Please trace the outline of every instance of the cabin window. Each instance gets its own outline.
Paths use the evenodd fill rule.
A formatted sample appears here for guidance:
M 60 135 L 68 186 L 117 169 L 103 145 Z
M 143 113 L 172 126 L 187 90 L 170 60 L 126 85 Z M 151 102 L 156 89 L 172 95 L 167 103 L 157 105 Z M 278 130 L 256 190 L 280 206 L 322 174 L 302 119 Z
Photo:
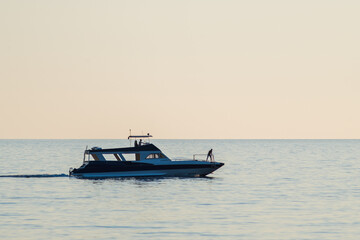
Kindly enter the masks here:
M 146 159 L 150 159 L 159 158 L 155 156 L 158 154 L 150 154 L 146 157 Z
M 119 161 L 121 160 L 119 156 L 117 155 L 119 154 L 103 154 L 103 155 L 107 162 L 108 161 Z
M 122 154 L 126 161 L 135 161 L 136 159 L 136 154 L 132 153 L 130 154 Z
M 154 159 L 165 158 L 165 155 L 161 153 L 151 153 L 153 154 L 149 154 L 146 158 L 147 159 Z

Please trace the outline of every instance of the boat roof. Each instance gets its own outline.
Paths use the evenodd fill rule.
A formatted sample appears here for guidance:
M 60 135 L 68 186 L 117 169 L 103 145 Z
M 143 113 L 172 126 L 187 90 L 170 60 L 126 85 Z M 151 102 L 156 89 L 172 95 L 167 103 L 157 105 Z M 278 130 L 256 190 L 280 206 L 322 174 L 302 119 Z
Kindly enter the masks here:
M 161 150 L 154 145 L 152 144 L 147 144 L 143 145 L 134 147 L 118 148 L 106 149 L 91 149 L 87 150 L 87 153 L 91 154 L 94 153 L 100 153 L 113 152 L 117 152 L 130 153 L 144 151 L 159 151 Z
M 128 139 L 135 138 L 147 138 L 154 137 L 148 133 L 147 135 L 132 135 L 128 136 Z

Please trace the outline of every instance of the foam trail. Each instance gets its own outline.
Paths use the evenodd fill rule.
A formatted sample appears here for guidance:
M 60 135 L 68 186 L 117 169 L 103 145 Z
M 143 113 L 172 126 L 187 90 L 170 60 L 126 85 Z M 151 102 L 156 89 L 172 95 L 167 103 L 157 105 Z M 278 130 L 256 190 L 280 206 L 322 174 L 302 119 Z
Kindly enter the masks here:
M 27 174 L 11 175 L 0 175 L 0 177 L 11 178 L 45 178 L 62 177 L 68 177 L 69 175 L 63 173 L 61 174 Z

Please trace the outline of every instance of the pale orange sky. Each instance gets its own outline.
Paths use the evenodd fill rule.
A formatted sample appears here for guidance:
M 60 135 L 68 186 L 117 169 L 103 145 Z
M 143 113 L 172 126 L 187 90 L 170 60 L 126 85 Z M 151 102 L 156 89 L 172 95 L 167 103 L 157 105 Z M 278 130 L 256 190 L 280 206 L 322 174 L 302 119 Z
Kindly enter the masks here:
M 149 132 L 159 138 L 360 138 L 360 27 L 360 1 L 294 1 L 182 0 L 145 0 L 113 1 L 69 0 L 53 1 L 1 0 L 0 5 L 0 111 L 0 138 L 126 138 L 130 127 L 134 133 Z

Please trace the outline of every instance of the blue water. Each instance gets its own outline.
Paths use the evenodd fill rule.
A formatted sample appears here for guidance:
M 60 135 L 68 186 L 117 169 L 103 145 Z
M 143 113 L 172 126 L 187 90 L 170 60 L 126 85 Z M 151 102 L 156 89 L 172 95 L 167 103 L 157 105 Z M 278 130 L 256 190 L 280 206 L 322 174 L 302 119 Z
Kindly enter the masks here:
M 152 141 L 170 157 L 186 157 L 191 158 L 193 153 L 206 153 L 210 148 L 214 149 L 215 159 L 226 164 L 208 178 L 110 179 L 104 180 L 89 180 L 68 178 L 68 168 L 81 166 L 85 146 L 117 147 L 129 145 L 127 140 L 0 140 L 0 239 L 359 239 L 360 233 L 360 140 L 154 140 Z

